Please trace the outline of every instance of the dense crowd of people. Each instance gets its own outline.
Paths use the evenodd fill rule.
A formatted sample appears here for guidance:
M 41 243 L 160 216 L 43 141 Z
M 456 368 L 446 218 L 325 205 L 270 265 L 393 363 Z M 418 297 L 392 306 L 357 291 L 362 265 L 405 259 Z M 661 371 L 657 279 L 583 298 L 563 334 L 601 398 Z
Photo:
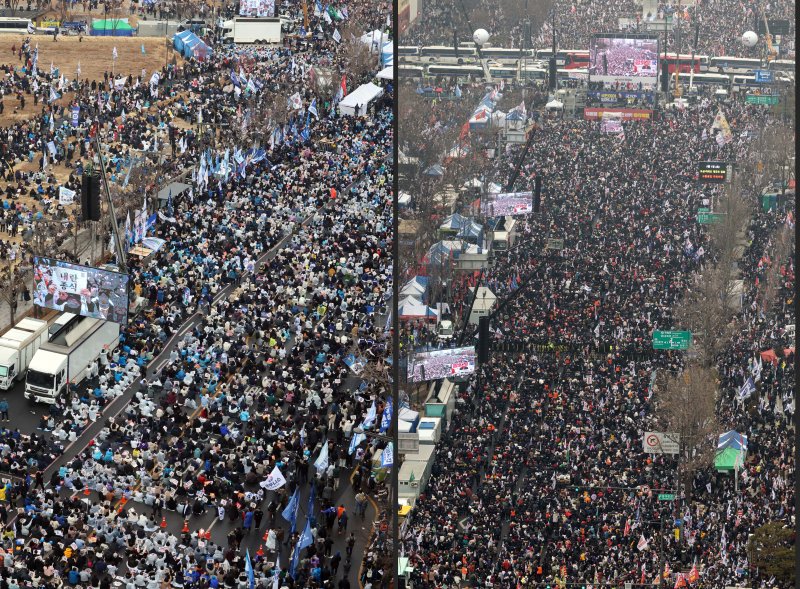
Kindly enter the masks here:
M 366 514 L 367 496 L 383 483 L 372 463 L 386 444 L 376 439 L 350 440 L 354 427 L 377 428 L 387 415 L 388 382 L 358 380 L 343 360 L 350 354 L 382 364 L 387 353 L 384 330 L 392 273 L 392 86 L 362 117 L 339 116 L 336 93 L 341 75 L 350 89 L 373 78 L 375 71 L 349 71 L 341 44 L 331 39 L 335 26 L 320 15 L 311 18 L 325 38 L 297 47 L 220 47 L 212 59 L 167 67 L 155 75 L 70 83 L 71 105 L 49 100 L 51 78 L 33 74 L 34 51 L 26 44 L 25 71 L 13 74 L 23 96 L 31 94 L 31 83 L 45 85 L 48 105 L 41 114 L 10 128 L 3 155 L 11 161 L 25 157 L 13 135 L 26 132 L 35 153 L 52 140 L 78 174 L 95 153 L 91 139 L 98 133 L 112 155 L 105 160 L 111 181 L 123 186 L 137 150 L 172 153 L 160 173 L 184 175 L 192 189 L 169 197 L 153 233 L 166 244 L 150 258 L 127 257 L 133 291 L 149 303 L 124 329 L 120 346 L 87 368 L 87 378 L 41 416 L 39 434 L 3 430 L 1 471 L 20 477 L 4 494 L 9 507 L 0 514 L 6 525 L 3 582 L 11 586 L 108 586 L 119 581 L 125 586 L 239 587 L 252 566 L 255 586 L 350 586 L 350 570 L 359 571 L 364 555 L 352 552 L 357 538 L 346 530 L 349 513 Z M 172 511 L 189 520 L 209 512 L 242 525 L 228 535 L 227 546 L 195 532 L 171 533 L 160 524 L 163 513 Z M 104 420 L 103 408 L 133 387 L 133 396 L 122 412 L 105 421 L 88 446 L 58 468 L 46 470 L 93 423 Z M 387 12 L 371 2 L 350 7 L 349 21 L 366 30 L 386 22 Z M 330 96 L 319 94 L 309 69 L 332 67 L 339 77 Z M 378 550 L 371 550 L 362 570 L 376 584 L 386 583 Z M 302 105 L 283 120 L 269 96 L 281 101 L 298 91 Z M 264 536 L 264 550 L 245 556 L 243 537 L 254 528 Z M 80 105 L 83 123 L 76 131 L 66 120 L 74 103 Z M 201 133 L 202 121 L 230 124 L 229 132 Z M 28 225 L 38 211 L 18 210 L 15 218 Z M 255 136 L 262 137 L 263 150 L 249 148 Z M 155 375 L 146 373 L 155 358 L 160 358 Z
M 475 203 L 489 182 L 503 187 L 515 171 L 523 147 L 508 145 L 489 156 L 494 141 L 463 126 L 484 95 L 493 89 L 484 84 L 460 85 L 460 101 L 428 100 L 432 109 L 404 108 L 404 96 L 414 94 L 414 82 L 401 85 L 400 148 L 406 156 L 420 158 L 419 171 L 401 174 L 400 190 L 413 195 L 405 217 L 420 221 L 424 243 L 400 270 L 408 279 L 419 273 L 446 277 L 448 287 L 432 293 L 428 304 L 447 302 L 461 326 L 477 286 L 488 287 L 505 306 L 490 320 L 491 359 L 462 384 L 450 426 L 436 446 L 430 479 L 414 505 L 402 540 L 415 586 L 523 587 L 529 584 L 651 583 L 666 573 L 667 586 L 718 587 L 722 586 L 789 587 L 786 578 L 765 573 L 747 539 L 768 522 L 791 526 L 794 518 L 792 420 L 794 413 L 794 298 L 793 191 L 776 208 L 762 209 L 761 191 L 770 179 L 755 172 L 764 144 L 753 138 L 786 125 L 770 112 L 736 99 L 717 104 L 708 94 L 686 107 L 643 122 L 622 122 L 623 134 L 604 133 L 599 122 L 538 113 L 536 132 L 513 189 L 530 191 L 537 176 L 542 180 L 541 213 L 517 217 L 517 233 L 507 252 L 492 252 L 493 263 L 480 271 L 456 272 L 423 256 L 440 236 L 426 219 L 435 211 L 435 194 L 445 183 L 460 191 L 459 213 L 477 214 Z M 697 355 L 653 350 L 653 331 L 679 329 L 688 302 L 723 257 L 719 231 L 697 222 L 697 210 L 725 199 L 725 186 L 698 183 L 696 163 L 707 159 L 739 163 L 735 185 L 746 203 L 736 241 L 741 297 L 724 340 L 709 353 L 716 424 L 697 447 L 707 458 L 686 470 L 695 457 L 646 454 L 641 446 L 644 431 L 665 431 L 670 381 L 698 362 Z M 681 51 L 688 53 L 691 27 L 700 22 L 700 54 L 755 56 L 741 45 L 741 32 L 757 27 L 752 7 L 730 2 L 700 2 L 681 18 Z M 617 18 L 636 18 L 640 5 L 578 2 L 556 5 L 560 47 L 588 48 L 592 33 L 618 30 Z M 447 44 L 459 11 L 436 4 L 425 8 L 400 45 Z M 748 437 L 748 449 L 737 475 L 715 468 L 717 436 L 731 429 Z M 436 340 L 436 323 L 416 321 L 400 326 L 406 354 L 424 349 Z M 492 37 L 516 43 L 521 24 L 518 13 L 513 19 L 491 23 Z M 518 88 L 500 90 L 498 108 L 505 112 L 519 104 Z M 734 139 L 723 141 L 714 122 L 720 108 L 730 123 Z M 794 17 L 792 3 L 777 3 L 769 6 L 770 18 Z M 550 46 L 552 27 L 547 22 L 538 33 L 539 46 Z M 441 163 L 445 175 L 431 178 L 423 170 Z M 792 35 L 782 38 L 782 51 L 794 49 Z M 563 240 L 563 249 L 547 249 L 550 239 Z M 674 492 L 675 502 L 659 501 L 658 494 Z M 476 328 L 465 324 L 456 334 L 469 336 Z M 473 14 L 474 26 L 486 25 Z

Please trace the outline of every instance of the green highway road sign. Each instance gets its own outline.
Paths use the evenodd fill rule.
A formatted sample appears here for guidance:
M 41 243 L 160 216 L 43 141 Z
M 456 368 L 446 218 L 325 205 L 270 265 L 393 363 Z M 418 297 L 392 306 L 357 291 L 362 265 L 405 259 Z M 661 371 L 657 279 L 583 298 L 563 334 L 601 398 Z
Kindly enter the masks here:
M 672 501 L 676 498 L 674 494 L 659 494 L 657 498 L 660 501 Z
M 702 212 L 698 212 L 697 217 L 698 223 L 703 224 L 711 224 L 719 222 L 722 220 L 723 214 L 718 213 Z
M 691 332 L 687 331 L 654 331 L 652 344 L 654 349 L 671 350 L 685 350 L 689 348 L 691 343 Z
M 779 97 L 770 95 L 746 95 L 746 102 L 751 104 L 768 105 L 775 105 L 779 104 Z

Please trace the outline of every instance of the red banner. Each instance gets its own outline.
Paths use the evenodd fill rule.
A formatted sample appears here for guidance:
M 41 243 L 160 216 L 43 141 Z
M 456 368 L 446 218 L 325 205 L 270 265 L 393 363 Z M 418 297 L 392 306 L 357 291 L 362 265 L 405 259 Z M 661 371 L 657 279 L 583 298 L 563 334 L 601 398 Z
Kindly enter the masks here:
M 653 111 L 648 109 L 609 108 L 587 108 L 584 108 L 584 119 L 589 120 L 599 119 L 607 116 L 627 120 L 639 120 L 652 118 Z

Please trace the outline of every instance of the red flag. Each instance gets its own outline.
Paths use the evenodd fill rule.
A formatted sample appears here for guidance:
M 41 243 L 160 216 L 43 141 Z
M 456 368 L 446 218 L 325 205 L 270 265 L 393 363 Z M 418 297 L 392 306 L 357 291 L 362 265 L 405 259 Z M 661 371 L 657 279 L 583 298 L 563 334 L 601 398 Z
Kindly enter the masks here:
M 687 585 L 686 581 L 683 574 L 678 572 L 677 576 L 676 581 L 674 588 L 675 589 L 680 589 L 686 587 Z
M 698 581 L 699 579 L 699 574 L 696 565 L 693 565 L 688 575 L 688 579 L 689 583 L 694 583 Z
M 668 578 L 671 574 L 671 570 L 669 565 L 668 562 L 666 562 L 663 574 L 663 578 Z
M 341 84 L 341 88 L 344 96 L 345 95 L 347 94 L 346 81 L 346 75 L 343 75 L 342 77 Z
M 627 537 L 630 533 L 630 526 L 629 519 L 626 519 L 626 521 L 624 529 L 624 537 Z

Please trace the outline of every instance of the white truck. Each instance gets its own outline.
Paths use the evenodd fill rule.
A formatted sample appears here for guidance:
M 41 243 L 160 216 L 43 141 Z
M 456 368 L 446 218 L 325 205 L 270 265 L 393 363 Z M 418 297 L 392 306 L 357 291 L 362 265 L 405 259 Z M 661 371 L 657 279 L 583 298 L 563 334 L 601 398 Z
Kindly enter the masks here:
M 86 375 L 86 368 L 106 350 L 110 351 L 117 347 L 119 341 L 120 327 L 118 323 L 83 317 L 69 329 L 53 335 L 49 341 L 42 344 L 30 362 L 26 378 L 25 397 L 41 403 L 54 404 L 59 396 L 66 391 L 68 385 L 82 381 Z
M 16 381 L 22 379 L 25 375 L 32 358 L 42 343 L 46 342 L 48 337 L 48 323 L 44 320 L 32 318 L 24 318 L 0 338 L 0 390 L 10 390 Z
M 281 43 L 281 18 L 255 17 L 249 18 L 241 17 L 237 17 L 231 20 L 225 21 L 222 26 L 224 41 L 239 44 L 248 44 L 253 43 L 262 44 Z

